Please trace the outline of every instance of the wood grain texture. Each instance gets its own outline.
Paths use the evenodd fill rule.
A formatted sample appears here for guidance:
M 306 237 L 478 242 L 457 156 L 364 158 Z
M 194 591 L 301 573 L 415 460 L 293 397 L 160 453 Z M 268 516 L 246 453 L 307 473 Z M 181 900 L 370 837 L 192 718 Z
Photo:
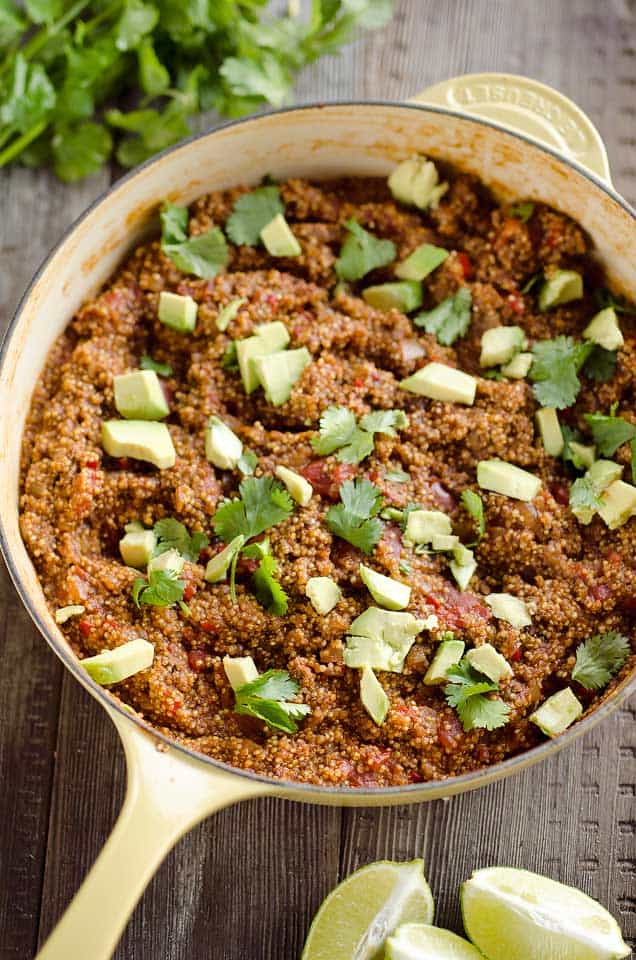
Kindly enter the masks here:
M 607 905 L 619 919 L 628 938 L 636 938 L 636 707 L 633 703 L 562 754 L 524 774 L 474 794 L 417 807 L 342 811 L 267 800 L 253 802 L 219 813 L 195 829 L 166 860 L 135 913 L 115 957 L 119 960 L 291 960 L 299 955 L 306 929 L 322 897 L 342 876 L 372 859 L 423 856 L 437 901 L 439 921 L 460 930 L 457 888 L 475 867 L 503 863 L 535 869 L 580 886 Z M 0 587 L 0 639 L 5 669 L 0 680 L 0 958 L 28 958 L 69 901 L 109 831 L 123 795 L 125 772 L 117 737 L 99 707 L 61 669 L 27 619 L 5 575 Z M 303 74 L 296 89 L 298 101 L 343 98 L 404 98 L 447 76 L 484 69 L 523 73 L 552 84 L 575 99 L 591 116 L 606 139 L 616 186 L 636 203 L 636 6 L 633 0 L 533 0 L 532 4 L 503 0 L 398 0 L 396 17 L 386 30 L 352 44 L 342 56 L 322 61 Z M 4 173 L 0 290 L 0 312 L 4 323 L 41 258 L 68 224 L 107 183 L 107 174 L 70 189 L 42 173 L 18 170 Z

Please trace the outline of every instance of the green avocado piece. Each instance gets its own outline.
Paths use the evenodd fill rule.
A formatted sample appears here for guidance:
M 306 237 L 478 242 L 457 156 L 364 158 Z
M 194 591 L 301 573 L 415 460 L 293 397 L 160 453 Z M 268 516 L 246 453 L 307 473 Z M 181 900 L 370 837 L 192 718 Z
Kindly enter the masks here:
M 474 669 L 488 677 L 494 683 L 499 683 L 502 678 L 512 676 L 513 672 L 511 667 L 507 660 L 489 643 L 485 643 L 468 651 L 465 658 L 470 665 Z
M 152 421 L 136 420 L 110 420 L 102 423 L 101 435 L 103 448 L 109 455 L 118 458 L 128 457 L 148 462 L 161 469 L 173 467 L 177 459 L 170 432 L 165 424 Z
M 484 598 L 491 610 L 494 616 L 507 622 L 514 627 L 520 629 L 533 623 L 527 605 L 523 600 L 508 593 L 491 593 Z
M 446 260 L 450 252 L 446 249 L 425 243 L 419 246 L 402 262 L 395 268 L 395 275 L 402 280 L 419 281 L 424 279 Z
M 282 213 L 279 213 L 260 231 L 260 239 L 271 256 L 290 257 L 300 256 L 302 252 L 301 246 Z
M 436 685 L 447 682 L 447 673 L 449 669 L 459 663 L 464 653 L 465 644 L 462 640 L 443 640 L 439 645 L 424 677 L 423 681 L 425 685 Z
M 604 492 L 609 486 L 622 477 L 622 466 L 612 461 L 604 459 L 600 459 L 592 463 L 588 469 L 585 476 L 590 480 L 595 494 L 598 496 Z
M 367 587 L 373 598 L 380 606 L 390 610 L 400 610 L 406 608 L 410 601 L 411 589 L 409 585 L 397 581 L 379 573 L 361 563 L 359 567 L 360 578 Z
M 441 534 L 434 534 L 431 540 L 431 546 L 434 551 L 444 552 L 451 551 L 459 544 L 459 537 L 455 535 Z
M 569 450 L 572 457 L 572 462 L 577 469 L 590 468 L 595 462 L 596 449 L 594 445 L 586 445 L 573 441 L 569 441 Z
M 317 613 L 324 616 L 333 610 L 341 598 L 342 594 L 341 590 L 337 583 L 330 577 L 312 577 L 307 581 L 305 593 Z
M 375 308 L 384 311 L 396 309 L 406 314 L 420 307 L 423 301 L 421 282 L 405 280 L 400 282 L 389 283 L 368 287 L 363 291 L 362 296 L 366 303 Z
M 624 344 L 624 339 L 618 323 L 618 318 L 614 307 L 608 307 L 597 313 L 582 333 L 583 338 L 589 340 L 610 351 L 620 349 Z
M 280 321 L 273 321 L 257 328 L 254 335 L 244 339 L 235 341 L 240 374 L 245 391 L 249 394 L 258 388 L 259 382 L 253 363 L 255 357 L 277 352 L 284 349 L 289 342 L 290 338 L 285 324 Z
M 550 737 L 557 736 L 570 726 L 583 712 L 582 705 L 570 688 L 567 687 L 547 698 L 539 708 L 528 718 L 539 727 L 543 733 Z
M 234 658 L 226 655 L 223 659 L 223 664 L 224 670 L 231 687 L 234 691 L 258 678 L 259 674 L 255 664 L 251 656 L 239 657 Z
M 243 444 L 233 431 L 217 416 L 211 416 L 206 427 L 205 442 L 206 459 L 219 469 L 226 470 L 234 470 L 237 466 L 243 451 Z
M 172 548 L 158 555 L 150 558 L 147 568 L 149 574 L 154 571 L 165 571 L 177 576 L 182 572 L 185 561 L 182 555 L 176 549 Z
M 449 563 L 449 567 L 453 576 L 459 587 L 462 591 L 466 590 L 477 568 L 477 564 L 471 551 L 461 545 L 453 549 L 453 558 Z
M 300 505 L 306 507 L 309 503 L 313 495 L 313 488 L 309 482 L 301 475 L 290 469 L 279 464 L 275 470 L 275 475 L 284 485 L 293 499 Z
M 555 408 L 546 407 L 537 410 L 535 416 L 544 448 L 547 454 L 553 457 L 559 457 L 563 451 L 564 447 L 564 440 L 557 413 Z
M 598 510 L 599 515 L 609 529 L 615 529 L 626 523 L 632 516 L 636 515 L 636 487 L 619 480 L 616 480 L 606 488 L 601 497 L 601 506 Z
M 551 308 L 582 298 L 583 294 L 583 278 L 578 272 L 571 270 L 557 270 L 545 278 L 541 286 L 538 297 L 538 306 L 541 311 L 545 311 Z
M 542 484 L 541 480 L 532 474 L 514 465 L 498 459 L 480 461 L 477 466 L 477 482 L 481 488 L 513 498 L 525 501 L 531 501 L 537 494 L 541 488 Z
M 157 538 L 152 530 L 130 531 L 119 541 L 119 549 L 123 560 L 126 565 L 137 569 L 145 569 L 150 561 L 157 543 Z
M 111 650 L 104 651 L 100 654 L 79 661 L 81 665 L 93 680 L 102 685 L 107 685 L 119 682 L 151 666 L 154 658 L 154 646 L 143 638 L 137 638 Z
M 282 351 L 256 357 L 253 361 L 257 376 L 264 389 L 267 400 L 275 406 L 280 406 L 289 399 L 294 385 L 301 376 L 303 371 L 311 362 L 311 355 L 305 346 L 298 349 Z
M 160 321 L 166 326 L 179 332 L 191 332 L 195 329 L 198 306 L 192 297 L 179 295 L 171 292 L 161 291 L 159 299 L 158 317 Z
M 69 605 L 64 607 L 58 608 L 55 612 L 55 621 L 59 626 L 71 618 L 80 615 L 85 612 L 85 605 Z
M 154 421 L 161 419 L 169 414 L 169 407 L 156 372 L 151 370 L 138 370 L 130 373 L 114 376 L 113 382 L 115 406 L 120 415 L 126 419 Z
M 474 403 L 477 383 L 477 379 L 471 375 L 438 362 L 432 362 L 417 370 L 414 374 L 400 382 L 399 386 L 410 392 L 444 402 L 456 402 L 470 405 Z
M 390 706 L 389 698 L 374 673 L 370 667 L 364 666 L 361 671 L 360 688 L 360 695 L 361 701 L 367 712 L 376 725 L 380 726 L 384 723 Z
M 527 376 L 533 361 L 533 356 L 531 353 L 521 352 L 516 355 L 506 364 L 501 366 L 500 371 L 503 376 L 513 379 L 523 379 Z
M 508 363 L 518 353 L 527 346 L 527 342 L 524 331 L 518 326 L 498 326 L 485 331 L 481 338 L 480 367 L 492 367 Z
M 216 322 L 217 329 L 222 332 L 226 330 L 231 322 L 236 316 L 242 305 L 246 303 L 246 298 L 235 298 L 220 309 L 217 315 Z
M 399 673 L 403 670 L 404 660 L 416 637 L 426 625 L 426 621 L 416 619 L 411 613 L 386 611 L 375 607 L 370 607 L 353 621 L 349 628 L 344 656 L 345 664 L 351 667 L 361 667 L 365 666 Z
M 452 527 L 450 518 L 441 511 L 433 510 L 418 510 L 409 511 L 404 535 L 406 539 L 416 544 L 424 544 L 431 543 L 434 535 L 451 535 Z
M 207 564 L 204 579 L 210 583 L 216 583 L 224 579 L 231 564 L 235 556 L 242 548 L 245 542 L 245 537 L 240 534 L 233 539 L 218 553 L 211 558 Z
M 394 198 L 405 205 L 415 206 L 421 209 L 436 208 L 442 195 L 448 190 L 448 182 L 440 183 L 437 169 L 434 163 L 423 156 L 414 156 L 402 162 L 394 169 L 388 179 L 388 186 Z

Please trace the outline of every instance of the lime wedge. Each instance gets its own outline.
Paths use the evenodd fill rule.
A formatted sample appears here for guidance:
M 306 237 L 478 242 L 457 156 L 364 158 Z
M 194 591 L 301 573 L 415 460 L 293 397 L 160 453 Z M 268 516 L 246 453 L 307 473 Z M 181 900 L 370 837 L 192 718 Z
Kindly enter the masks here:
M 462 887 L 461 898 L 464 927 L 469 938 L 489 960 L 602 960 L 616 960 L 630 955 L 630 950 L 624 942 L 616 921 L 601 905 L 578 890 L 533 873 L 512 868 L 496 867 L 476 871 Z
M 484 960 L 483 956 L 472 944 L 450 931 L 423 924 L 411 923 L 399 926 L 393 935 L 387 939 L 385 960 Z
M 432 923 L 434 909 L 433 898 L 423 872 L 423 861 L 419 859 L 409 862 L 380 861 L 364 867 L 352 874 L 331 892 L 321 905 L 314 919 L 300 960 L 380 960 L 387 937 L 401 924 L 408 922 Z

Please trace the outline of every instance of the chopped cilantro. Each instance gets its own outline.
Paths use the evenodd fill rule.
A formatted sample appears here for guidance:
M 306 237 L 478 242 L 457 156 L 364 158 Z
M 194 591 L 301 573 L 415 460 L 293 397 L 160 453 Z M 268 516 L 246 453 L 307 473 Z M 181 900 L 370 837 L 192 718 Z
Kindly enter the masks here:
M 226 330 L 231 322 L 236 316 L 242 305 L 246 303 L 246 298 L 240 297 L 232 300 L 220 309 L 217 315 L 216 322 L 216 329 L 222 332 Z
M 237 465 L 238 470 L 245 476 L 253 475 L 255 469 L 258 464 L 258 456 L 251 450 L 245 447 Z
M 404 575 L 409 575 L 412 569 L 410 564 L 406 561 L 402 560 L 399 563 L 399 571 Z
M 523 294 L 529 293 L 534 287 L 542 278 L 543 274 L 541 273 L 537 273 L 530 277 L 528 280 L 520 290 L 520 293 Z
M 320 420 L 320 437 L 314 437 L 311 442 L 315 452 L 322 456 L 326 456 L 332 453 L 337 449 L 348 444 L 356 428 L 356 421 L 353 412 L 344 406 L 331 406 L 324 411 Z
M 627 637 L 615 631 L 611 631 L 604 634 L 595 635 L 578 646 L 576 653 L 576 662 L 572 672 L 572 678 L 587 689 L 594 690 L 602 689 L 618 671 L 625 662 L 630 651 L 630 644 Z
M 240 196 L 235 203 L 231 214 L 227 221 L 225 229 L 229 238 L 234 244 L 255 246 L 260 243 L 260 232 L 276 216 L 285 212 L 278 187 L 270 185 L 258 188 Z
M 344 539 L 367 554 L 371 553 L 381 538 L 383 529 L 382 521 L 376 516 L 382 505 L 382 494 L 374 484 L 363 477 L 354 481 L 349 480 L 341 485 L 339 493 L 342 502 L 329 508 L 326 515 L 327 526 L 336 535 Z
M 205 233 L 189 237 L 187 233 L 188 211 L 186 207 L 182 207 L 166 202 L 163 206 L 161 212 L 162 232 L 161 249 L 179 269 L 186 273 L 191 273 L 202 278 L 214 277 L 227 263 L 229 255 L 226 241 L 221 230 L 216 226 Z
M 408 419 L 405 413 L 401 410 L 380 410 L 374 411 L 363 416 L 360 420 L 359 424 L 362 429 L 372 434 L 377 432 L 393 437 L 397 435 L 397 429 L 404 429 L 408 427 Z
M 627 304 L 621 299 L 615 298 L 611 292 L 605 288 L 595 290 L 594 295 L 600 307 L 604 309 L 611 306 L 616 312 L 629 313 L 635 313 L 634 308 Z
M 312 439 L 312 447 L 319 455 L 328 455 L 338 450 L 337 458 L 342 462 L 356 464 L 372 453 L 374 448 L 373 436 L 376 432 L 395 437 L 397 429 L 405 429 L 408 425 L 408 419 L 402 410 L 380 410 L 364 415 L 357 426 L 354 414 L 345 406 L 333 406 L 326 409 L 320 419 L 319 436 Z
M 617 361 L 617 350 L 607 350 L 600 346 L 595 344 L 589 356 L 585 362 L 583 369 L 585 375 L 596 382 L 604 383 L 609 381 L 614 377 Z
M 360 279 L 372 270 L 389 264 L 396 257 L 396 248 L 392 241 L 379 239 L 359 225 L 353 218 L 344 224 L 348 234 L 340 250 L 340 255 L 335 264 L 336 275 L 341 279 L 351 281 Z
M 427 333 L 435 335 L 438 342 L 443 345 L 448 346 L 452 345 L 458 337 L 465 335 L 469 327 L 471 319 L 472 299 L 470 291 L 467 287 L 461 287 L 456 294 L 445 299 L 431 311 L 421 313 L 413 319 L 416 326 L 423 327 Z
M 534 395 L 540 406 L 561 409 L 571 406 L 575 401 L 580 389 L 580 383 L 577 374 L 593 348 L 592 343 L 576 343 L 570 336 L 560 336 L 554 339 L 539 341 L 532 348 L 533 362 L 529 372 L 530 379 L 534 381 Z
M 172 375 L 173 369 L 170 364 L 158 362 L 148 355 L 142 355 L 140 362 L 140 368 L 143 370 L 150 370 L 156 372 L 159 376 L 168 377 Z
M 287 733 L 296 733 L 298 728 L 294 720 L 311 713 L 308 705 L 289 702 L 289 698 L 296 696 L 299 690 L 299 684 L 292 679 L 286 671 L 278 670 L 269 670 L 252 681 L 241 686 L 235 692 L 235 713 L 255 717 L 264 721 L 270 728 Z
M 509 211 L 509 215 L 514 218 L 518 219 L 525 223 L 531 218 L 534 212 L 535 206 L 534 202 L 524 202 L 510 207 Z
M 288 597 L 281 585 L 275 578 L 278 571 L 278 562 L 271 554 L 267 554 L 261 558 L 259 566 L 253 576 L 256 598 L 269 612 L 277 616 L 286 615 L 288 607 Z
M 499 699 L 489 699 L 485 694 L 498 690 L 498 684 L 494 683 L 482 674 L 472 668 L 464 658 L 447 672 L 448 683 L 445 687 L 444 692 L 448 704 L 455 708 L 466 732 L 478 728 L 492 730 L 503 726 L 507 723 L 510 710 L 509 706 Z
M 585 414 L 584 418 L 590 426 L 595 445 L 603 456 L 612 456 L 620 446 L 636 438 L 636 426 L 627 421 L 623 418 L 611 415 L 595 414 Z
M 184 559 L 194 563 L 197 562 L 200 552 L 209 542 L 208 538 L 204 533 L 197 531 L 190 536 L 186 527 L 174 518 L 165 518 L 156 522 L 153 529 L 158 542 L 152 555 L 157 556 L 171 549 L 177 550 Z
M 247 541 L 289 517 L 293 510 L 293 502 L 283 485 L 271 477 L 267 476 L 262 478 L 247 477 L 239 485 L 240 498 L 222 503 L 217 509 L 212 520 L 215 532 L 227 544 L 241 533 Z
M 569 506 L 574 511 L 588 508 L 593 511 L 598 510 L 602 505 L 594 489 L 592 482 L 588 477 L 584 476 L 576 479 L 570 488 L 569 497 Z
M 572 449 L 571 444 L 584 444 L 584 439 L 581 433 L 576 429 L 571 428 L 566 424 L 560 424 L 561 432 L 563 437 L 564 445 L 561 456 L 564 463 L 571 462 L 576 470 L 586 470 L 586 465 L 581 459 L 579 455 Z
M 164 607 L 172 606 L 182 599 L 186 582 L 178 578 L 178 574 L 173 570 L 151 570 L 147 579 L 141 577 L 134 580 L 132 591 L 133 600 L 138 607 L 142 604 Z
M 477 528 L 477 540 L 468 545 L 473 547 L 480 542 L 484 535 L 485 531 L 485 521 L 483 501 L 480 495 L 471 490 L 467 489 L 461 493 L 461 500 L 462 504 L 476 524 Z
M 239 367 L 237 353 L 236 341 L 232 340 L 226 346 L 221 359 L 221 365 L 224 370 L 231 371 L 238 371 Z

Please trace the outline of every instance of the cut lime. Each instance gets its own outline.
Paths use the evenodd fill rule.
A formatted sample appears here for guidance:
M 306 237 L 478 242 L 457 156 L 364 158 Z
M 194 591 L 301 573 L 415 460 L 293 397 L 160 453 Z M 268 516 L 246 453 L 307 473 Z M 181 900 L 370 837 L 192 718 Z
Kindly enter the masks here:
M 312 923 L 300 960 L 380 960 L 387 937 L 402 923 L 432 923 L 434 907 L 431 891 L 423 873 L 423 860 L 402 863 L 386 861 L 373 863 L 356 871 L 331 892 L 323 902 Z
M 619 927 L 613 917 L 595 901 L 576 889 L 527 871 L 502 867 L 477 870 L 462 887 L 461 900 L 464 925 L 468 937 L 489 960 L 614 960 L 629 956 L 630 950 L 623 941 Z
M 472 944 L 450 931 L 423 924 L 411 923 L 401 925 L 387 941 L 385 960 L 484 960 L 483 956 Z

